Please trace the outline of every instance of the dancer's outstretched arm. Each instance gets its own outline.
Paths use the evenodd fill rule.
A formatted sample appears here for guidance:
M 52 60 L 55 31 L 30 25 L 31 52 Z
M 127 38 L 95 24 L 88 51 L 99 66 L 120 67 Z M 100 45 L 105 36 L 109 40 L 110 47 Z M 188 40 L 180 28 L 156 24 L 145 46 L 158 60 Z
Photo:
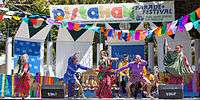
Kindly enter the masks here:
M 128 68 L 129 68 L 129 64 L 128 64 L 124 66 L 119 69 L 115 70 L 119 72 L 120 72 Z
M 79 64 L 78 65 L 77 64 L 78 68 L 85 70 L 91 70 L 91 68 L 83 66 Z

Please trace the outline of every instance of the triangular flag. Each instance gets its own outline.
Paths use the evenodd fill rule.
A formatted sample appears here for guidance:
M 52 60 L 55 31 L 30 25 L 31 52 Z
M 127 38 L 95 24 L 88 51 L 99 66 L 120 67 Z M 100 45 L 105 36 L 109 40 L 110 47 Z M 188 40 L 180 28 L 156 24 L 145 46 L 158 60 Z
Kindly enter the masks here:
M 131 39 L 131 33 L 130 32 L 126 33 L 128 34 L 127 39 L 127 41 L 130 41 Z
M 26 22 L 27 24 L 29 20 L 29 18 L 25 17 L 21 19 L 23 20 L 22 21 Z
M 191 22 L 188 23 L 184 25 L 186 30 L 186 31 L 190 31 L 193 27 L 193 23 Z
M 37 23 L 34 25 L 33 26 L 34 28 L 38 28 L 43 24 L 44 20 L 43 18 L 37 18 L 36 21 L 37 19 Z
M 148 42 L 152 42 L 153 40 L 153 30 L 149 30 L 148 32 L 147 30 L 147 40 Z
M 4 20 L 3 19 L 3 16 L 5 15 L 0 14 L 0 21 Z
M 135 37 L 134 34 L 135 31 L 133 30 L 129 30 L 130 34 L 130 35 L 132 38 L 130 39 L 134 40 Z
M 87 30 L 91 29 L 92 26 L 88 25 L 85 25 L 84 29 L 88 29 Z
M 21 20 L 22 19 L 18 16 L 12 16 L 13 19 L 17 21 Z
M 80 26 L 82 28 L 83 28 L 87 25 L 82 23 L 81 23 Z
M 118 31 L 118 40 L 122 40 L 122 32 L 120 31 Z
M 167 33 L 168 36 L 173 35 L 173 32 L 171 28 Z
M 171 30 L 172 30 L 173 34 L 176 34 L 176 31 L 177 31 L 177 26 L 171 27 Z M 173 25 L 172 25 L 173 26 Z
M 173 22 L 171 22 L 167 24 L 167 34 L 168 36 L 173 34 L 171 27 L 172 23 Z
M 198 18 L 200 19 L 200 7 L 194 11 L 196 12 Z
M 162 25 L 162 29 L 161 34 L 164 35 L 166 33 L 167 27 L 166 25 Z
M 179 19 L 178 30 L 179 28 L 180 32 L 183 32 L 184 26 L 188 21 L 189 16 L 187 15 L 183 17 L 183 16 Z
M 118 33 L 115 29 L 114 34 L 114 40 L 116 40 L 118 35 Z
M 140 34 L 141 30 L 136 30 L 135 34 L 135 38 L 136 42 L 138 40 L 140 40 Z
M 68 25 L 68 21 L 64 20 L 63 19 L 61 26 L 61 28 L 66 28 Z
M 123 38 L 126 42 L 128 39 L 129 30 L 122 30 L 123 34 Z
M 109 29 L 108 36 L 110 37 L 114 36 L 111 34 L 113 33 L 113 29 Z
M 161 36 L 161 30 L 163 30 L 159 27 L 156 27 L 158 28 L 154 31 L 155 33 L 158 37 Z
M 114 29 L 107 23 L 105 23 L 105 29 Z
M 100 33 L 100 27 L 93 26 L 90 28 L 88 28 L 96 32 Z
M 68 28 L 69 30 L 73 30 L 74 27 L 74 23 L 70 22 L 68 22 Z
M 198 29 L 199 25 L 199 20 L 198 20 L 194 22 L 193 21 L 194 28 L 197 29 Z
M 37 23 L 37 19 L 30 19 L 30 22 L 34 25 L 38 24 Z
M 189 14 L 190 18 L 191 23 L 192 22 L 196 21 L 196 15 L 194 10 L 193 12 Z
M 101 31 L 102 33 L 106 31 L 104 30 L 105 28 L 106 27 L 101 27 L 100 29 L 100 33 Z
M 56 20 L 61 21 L 65 18 L 62 16 L 58 16 L 56 19 Z
M 147 31 L 141 31 L 140 34 L 140 40 L 145 40 L 145 39 L 147 35 Z
M 74 30 L 77 31 L 80 29 L 80 24 L 79 23 L 75 23 L 74 26 Z
M 171 37 L 173 40 L 175 38 L 175 34 L 170 35 L 168 36 Z

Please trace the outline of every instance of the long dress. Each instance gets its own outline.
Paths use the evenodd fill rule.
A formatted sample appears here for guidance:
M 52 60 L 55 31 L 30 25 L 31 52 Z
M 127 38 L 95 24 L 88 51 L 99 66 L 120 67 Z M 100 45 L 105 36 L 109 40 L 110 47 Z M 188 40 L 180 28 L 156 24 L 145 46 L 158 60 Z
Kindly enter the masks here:
M 22 75 L 17 83 L 16 88 L 15 86 L 15 91 L 16 93 L 20 93 L 27 96 L 29 95 L 30 87 L 30 75 L 28 71 L 29 67 L 29 66 L 27 63 L 23 65 L 23 71 L 24 71 L 23 75 Z
M 176 77 L 181 80 L 182 80 L 182 84 L 184 82 L 186 82 L 188 81 L 188 75 L 192 74 L 192 72 L 188 62 L 187 57 L 182 53 L 184 52 L 177 53 L 179 52 L 173 51 L 168 51 L 164 58 L 164 61 L 163 62 L 166 67 L 165 68 L 166 71 L 175 77 Z
M 112 85 L 114 82 L 115 78 L 113 77 L 111 77 L 112 71 L 111 73 L 112 68 L 111 64 L 108 63 L 108 61 L 103 61 L 101 58 L 100 62 L 99 66 L 100 64 L 99 71 L 98 76 L 97 76 L 99 80 L 98 89 L 96 92 L 97 97 L 102 98 L 111 98 L 112 96 Z

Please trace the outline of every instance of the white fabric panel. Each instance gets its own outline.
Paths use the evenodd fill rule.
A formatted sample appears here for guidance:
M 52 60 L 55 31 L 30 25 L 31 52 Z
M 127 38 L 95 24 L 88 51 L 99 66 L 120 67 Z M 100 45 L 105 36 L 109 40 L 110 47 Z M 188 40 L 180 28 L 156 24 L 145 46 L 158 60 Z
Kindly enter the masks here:
M 67 66 L 67 62 L 68 58 L 74 54 L 74 53 L 79 52 L 80 52 L 78 58 L 79 58 L 79 62 L 86 66 L 88 66 L 88 67 L 92 65 L 92 45 L 89 43 L 73 42 L 61 42 L 57 41 L 56 46 L 56 76 L 60 78 L 62 78 L 66 70 Z
M 72 41 L 70 42 L 74 41 L 72 37 L 66 28 L 62 28 L 60 27 L 58 32 L 57 41 L 67 41 L 65 42 L 70 41 Z
M 36 34 L 32 37 L 31 38 L 31 39 L 38 40 L 45 41 L 46 38 L 48 34 L 51 29 L 52 25 L 47 25 Z
M 7 54 L 6 59 L 6 65 L 7 71 L 7 75 L 11 75 L 12 73 L 12 69 L 14 69 L 14 66 L 12 58 L 12 37 L 8 37 L 10 38 L 7 38 L 6 45 L 6 56 Z
M 40 54 L 40 72 L 41 76 L 44 76 L 44 67 L 43 69 L 44 65 L 44 42 L 41 43 Z
M 79 37 L 76 41 L 79 42 L 92 42 L 94 37 L 94 31 L 90 30 L 87 30 L 86 32 Z
M 20 26 L 15 36 L 15 38 L 30 38 L 29 34 L 29 30 L 28 25 L 27 23 L 23 21 Z
M 52 65 L 53 64 L 52 60 L 53 60 L 52 50 L 53 44 L 53 42 L 48 41 L 47 46 L 47 65 Z
M 156 37 L 158 45 L 158 67 L 162 70 L 164 70 L 163 59 L 164 59 L 163 44 L 164 44 L 163 37 L 165 37 L 167 39 L 169 47 L 170 46 L 174 51 L 175 46 L 178 44 L 184 45 L 183 46 L 184 54 L 187 56 L 190 64 L 191 66 L 192 60 L 191 51 L 190 47 L 191 49 L 191 42 L 189 34 L 185 29 L 183 32 L 179 32 L 179 29 L 176 33 L 175 38 L 174 40 L 167 36 Z

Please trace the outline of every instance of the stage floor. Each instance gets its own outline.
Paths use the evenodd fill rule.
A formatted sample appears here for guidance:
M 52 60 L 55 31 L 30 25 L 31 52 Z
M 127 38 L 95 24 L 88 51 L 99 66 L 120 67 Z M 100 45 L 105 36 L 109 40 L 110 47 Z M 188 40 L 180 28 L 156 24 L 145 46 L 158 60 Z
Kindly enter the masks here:
M 62 99 L 66 100 L 70 99 L 71 100 L 96 100 L 100 98 L 24 98 L 26 99 L 41 100 L 41 99 L 44 100 L 56 100 L 54 99 L 59 100 L 64 100 Z M 112 100 L 110 99 L 115 100 L 136 100 L 133 98 L 104 98 L 104 100 Z M 200 100 L 200 97 L 196 98 L 190 98 L 176 99 L 172 99 L 175 100 Z M 140 98 L 143 100 L 157 100 L 155 99 L 160 100 L 172 100 L 170 99 L 165 99 L 151 98 Z M 4 98 L 0 98 L 1 99 L 19 99 L 19 100 L 23 98 L 16 98 L 6 97 Z

